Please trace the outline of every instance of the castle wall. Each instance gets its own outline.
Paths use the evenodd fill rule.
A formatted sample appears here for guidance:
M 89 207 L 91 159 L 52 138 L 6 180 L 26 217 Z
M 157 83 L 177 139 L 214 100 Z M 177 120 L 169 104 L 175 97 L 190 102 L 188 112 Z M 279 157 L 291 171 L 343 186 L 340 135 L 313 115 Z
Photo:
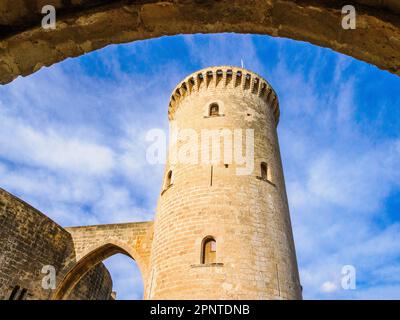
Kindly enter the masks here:
M 54 266 L 56 273 L 56 283 L 60 283 L 65 275 L 65 267 L 76 259 L 71 235 L 56 223 L 34 208 L 0 188 L 0 300 L 9 299 L 13 289 L 20 286 L 15 298 L 16 300 L 25 288 L 26 293 L 22 299 L 36 299 L 43 300 L 50 299 L 53 290 L 42 288 L 42 280 L 45 275 L 42 271 L 43 266 L 48 265 Z M 112 288 L 112 282 L 109 274 L 103 265 L 99 265 L 88 274 L 87 274 L 75 290 L 71 298 L 76 299 L 108 299 Z
M 268 83 L 257 75 L 244 69 L 225 67 L 204 69 L 186 78 L 173 93 L 169 110 L 169 118 L 181 129 L 191 129 L 198 133 L 199 139 L 189 140 L 178 136 L 176 151 L 179 156 L 182 145 L 188 150 L 199 150 L 199 163 L 174 163 L 170 150 L 166 172 L 172 171 L 171 185 L 162 187 L 157 210 L 149 280 L 147 284 L 147 298 L 154 299 L 300 299 L 301 295 L 296 259 L 276 129 L 279 113 L 276 95 Z M 242 166 L 235 163 L 225 165 L 223 157 L 219 163 L 207 164 L 201 162 L 199 144 L 203 129 L 217 130 L 226 128 L 232 132 L 236 129 L 242 129 L 243 139 L 240 143 L 244 155 L 246 129 L 254 129 L 254 170 L 246 175 L 238 175 L 236 170 Z M 212 236 L 216 241 L 216 263 L 206 264 L 201 262 L 202 241 L 207 236 Z M 207 110 L 211 103 L 218 103 L 221 115 L 213 117 L 208 116 Z M 261 179 L 260 162 L 267 162 L 269 170 L 268 180 Z

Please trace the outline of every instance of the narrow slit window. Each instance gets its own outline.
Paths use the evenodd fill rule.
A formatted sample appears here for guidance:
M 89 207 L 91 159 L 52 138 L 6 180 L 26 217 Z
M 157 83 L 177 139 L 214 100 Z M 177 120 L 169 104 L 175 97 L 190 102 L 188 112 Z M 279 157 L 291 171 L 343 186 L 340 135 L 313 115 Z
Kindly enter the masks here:
M 210 117 L 214 116 L 218 116 L 219 114 L 219 105 L 216 103 L 212 103 L 209 108 L 209 115 Z
M 213 184 L 213 167 L 211 164 L 210 177 L 210 186 L 214 185 Z
M 267 163 L 263 162 L 261 164 L 261 178 L 264 180 L 268 180 L 268 167 Z
M 27 293 L 27 289 L 25 288 L 23 288 L 18 298 L 18 300 L 25 300 L 26 295 Z
M 172 183 L 172 170 L 169 170 L 167 174 L 165 185 L 165 188 L 169 187 Z
M 20 288 L 18 285 L 14 287 L 9 297 L 9 300 L 16 300 L 16 296 Z
M 212 237 L 207 237 L 203 240 L 202 244 L 202 248 L 201 263 L 203 264 L 207 264 L 216 263 L 216 242 L 214 238 Z

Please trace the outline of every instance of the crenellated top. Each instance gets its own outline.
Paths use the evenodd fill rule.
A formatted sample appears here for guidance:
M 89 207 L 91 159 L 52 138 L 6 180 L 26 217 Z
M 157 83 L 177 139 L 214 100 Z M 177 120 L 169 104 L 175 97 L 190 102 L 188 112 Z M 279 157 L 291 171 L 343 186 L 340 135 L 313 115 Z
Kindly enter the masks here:
M 172 120 L 181 100 L 187 96 L 197 92 L 214 88 L 223 88 L 240 90 L 244 93 L 247 92 L 256 95 L 266 102 L 272 108 L 276 123 L 278 123 L 280 114 L 278 97 L 275 91 L 267 81 L 257 74 L 246 69 L 237 67 L 227 66 L 217 66 L 215 67 L 209 67 L 193 73 L 188 76 L 175 87 L 171 96 L 168 111 L 168 116 L 170 120 Z

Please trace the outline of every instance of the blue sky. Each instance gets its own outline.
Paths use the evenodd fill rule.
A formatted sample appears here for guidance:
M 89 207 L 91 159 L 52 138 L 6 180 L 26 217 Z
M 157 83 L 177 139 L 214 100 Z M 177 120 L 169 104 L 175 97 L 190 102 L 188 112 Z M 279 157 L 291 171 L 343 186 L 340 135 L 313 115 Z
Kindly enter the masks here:
M 146 132 L 153 128 L 168 129 L 167 108 L 171 91 L 180 80 L 197 69 L 214 65 L 239 65 L 242 58 L 245 67 L 264 76 L 276 90 L 280 99 L 281 117 L 278 129 L 304 298 L 309 299 L 400 299 L 400 78 L 375 67 L 329 50 L 301 42 L 264 36 L 219 34 L 166 37 L 123 45 L 114 45 L 80 57 L 68 60 L 0 87 L 0 186 L 25 200 L 64 226 L 149 220 L 153 219 L 163 171 L 162 165 L 151 165 L 146 162 Z M 118 298 L 140 299 L 142 290 L 140 274 L 132 260 L 123 256 L 115 256 L 105 261 L 112 274 Z M 340 285 L 342 267 L 349 264 L 356 268 L 357 290 L 343 290 Z

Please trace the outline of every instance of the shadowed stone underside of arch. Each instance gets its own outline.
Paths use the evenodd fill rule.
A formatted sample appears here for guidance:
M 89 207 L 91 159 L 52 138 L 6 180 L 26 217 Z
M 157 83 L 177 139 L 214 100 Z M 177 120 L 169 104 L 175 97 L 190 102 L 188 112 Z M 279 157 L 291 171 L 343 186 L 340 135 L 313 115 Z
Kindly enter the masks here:
M 19 75 L 26 76 L 45 66 L 98 49 L 110 44 L 123 43 L 166 35 L 227 32 L 265 34 L 305 41 L 341 52 L 372 64 L 396 74 L 400 74 L 400 3 L 396 0 L 362 0 L 352 1 L 357 10 L 357 30 L 344 30 L 341 26 L 342 15 L 341 9 L 348 1 L 330 0 L 242 0 L 200 1 L 196 0 L 180 1 L 162 1 L 96 0 L 62 1 L 48 0 L 45 4 L 54 4 L 57 9 L 57 30 L 45 30 L 41 28 L 42 10 L 43 0 L 0 0 L 0 83 L 8 83 Z

